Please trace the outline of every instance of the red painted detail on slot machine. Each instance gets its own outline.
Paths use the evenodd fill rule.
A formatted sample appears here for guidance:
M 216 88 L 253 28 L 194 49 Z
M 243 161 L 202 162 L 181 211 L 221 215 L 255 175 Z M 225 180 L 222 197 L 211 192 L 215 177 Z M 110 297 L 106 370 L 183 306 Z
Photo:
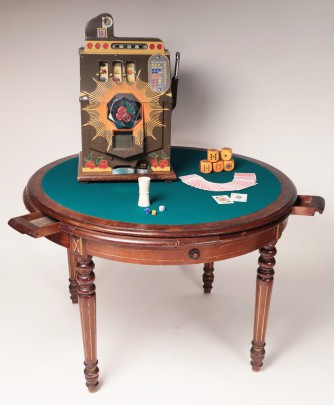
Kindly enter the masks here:
M 127 113 L 125 113 L 122 118 L 124 122 L 129 122 L 131 120 L 131 116 Z
M 95 163 L 92 161 L 88 162 L 85 164 L 86 169 L 87 168 L 94 169 L 95 167 Z
M 123 120 L 125 122 L 129 122 L 131 119 L 131 117 L 126 108 L 127 107 L 121 106 L 117 109 L 116 118 L 119 120 Z
M 162 151 L 160 155 L 155 153 L 152 153 L 149 155 L 152 159 L 150 161 L 151 166 L 153 171 L 169 170 L 170 169 L 169 160 L 168 156 Z
M 92 153 L 85 158 L 84 157 L 85 164 L 84 171 L 89 172 L 91 171 L 96 172 L 107 171 L 111 171 L 111 169 L 108 165 L 107 160 L 103 159 L 101 156 L 97 157 L 94 162 L 93 155 L 93 153 Z
M 93 44 L 92 43 L 88 43 L 87 46 L 88 49 L 92 49 L 93 48 Z
M 107 160 L 101 160 L 101 161 L 98 165 L 99 168 L 103 169 L 107 169 Z
M 169 160 L 161 159 L 159 163 L 159 164 L 161 168 L 166 168 L 164 167 L 168 166 L 169 162 L 167 161 Z
M 157 168 L 159 167 L 157 159 L 152 159 L 150 162 L 152 167 Z
M 104 43 L 103 46 L 104 49 L 108 49 L 109 48 L 109 44 L 108 43 Z
M 150 44 L 149 48 L 150 46 L 150 49 L 153 49 L 151 50 L 155 49 L 155 44 Z

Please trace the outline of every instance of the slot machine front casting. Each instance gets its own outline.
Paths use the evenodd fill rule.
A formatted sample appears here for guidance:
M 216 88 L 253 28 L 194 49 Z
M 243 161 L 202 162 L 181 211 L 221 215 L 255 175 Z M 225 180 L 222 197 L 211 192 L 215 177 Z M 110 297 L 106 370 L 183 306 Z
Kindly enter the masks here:
M 176 54 L 175 76 L 171 80 L 170 55 L 160 38 L 122 38 L 114 36 L 112 15 L 104 13 L 89 21 L 86 27 L 85 47 L 80 48 L 80 94 L 82 133 L 82 150 L 80 154 L 78 176 L 78 181 L 100 181 L 133 180 L 142 174 L 148 175 L 154 180 L 174 180 L 176 177 L 170 163 L 171 127 L 171 113 L 176 104 L 179 60 L 179 53 Z

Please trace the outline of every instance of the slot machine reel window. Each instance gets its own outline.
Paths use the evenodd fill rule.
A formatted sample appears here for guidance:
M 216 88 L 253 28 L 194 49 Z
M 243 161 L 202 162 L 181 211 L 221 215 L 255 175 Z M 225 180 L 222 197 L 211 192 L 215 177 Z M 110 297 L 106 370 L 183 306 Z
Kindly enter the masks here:
M 123 63 L 120 61 L 115 61 L 117 62 L 113 62 L 113 79 L 115 83 L 121 83 L 123 80 Z
M 109 65 L 108 61 L 100 61 L 99 64 L 99 80 L 102 82 L 106 82 L 109 78 Z
M 119 84 L 123 82 L 123 81 L 125 77 L 127 83 L 130 84 L 135 83 L 136 79 L 136 63 L 133 61 L 128 61 L 124 62 L 120 61 L 114 61 L 112 65 L 113 67 L 112 72 L 113 81 L 117 84 Z
M 135 62 L 131 61 L 128 61 L 126 64 L 126 78 L 128 83 L 134 83 L 136 79 L 136 67 Z

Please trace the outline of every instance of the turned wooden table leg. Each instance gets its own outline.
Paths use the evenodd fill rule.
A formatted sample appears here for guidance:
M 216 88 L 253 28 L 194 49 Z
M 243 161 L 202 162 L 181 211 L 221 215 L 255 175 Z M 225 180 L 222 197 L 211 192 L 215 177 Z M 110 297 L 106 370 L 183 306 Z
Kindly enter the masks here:
M 265 355 L 265 339 L 268 320 L 269 310 L 273 284 L 274 274 L 275 256 L 277 252 L 275 246 L 276 240 L 260 249 L 259 266 L 257 273 L 256 290 L 256 298 L 254 324 L 254 331 L 251 352 L 251 363 L 253 371 L 259 371 L 263 364 L 263 360 Z
M 86 380 L 86 384 L 90 392 L 93 392 L 97 390 L 98 384 L 99 370 L 97 366 L 96 333 L 96 298 L 94 281 L 95 279 L 94 268 L 95 266 L 92 260 L 92 256 L 78 256 L 77 269 L 78 294 L 80 310 L 85 359 L 84 363 L 85 367 L 84 372 Z
M 205 263 L 204 266 L 203 271 L 204 269 L 203 278 L 203 283 L 204 293 L 208 294 L 211 293 L 212 288 L 214 279 L 214 263 L 212 262 L 208 263 Z
M 76 268 L 77 262 L 77 256 L 72 253 L 70 249 L 67 249 L 68 258 L 69 276 L 69 288 L 70 296 L 72 303 L 78 303 L 77 284 L 77 272 Z

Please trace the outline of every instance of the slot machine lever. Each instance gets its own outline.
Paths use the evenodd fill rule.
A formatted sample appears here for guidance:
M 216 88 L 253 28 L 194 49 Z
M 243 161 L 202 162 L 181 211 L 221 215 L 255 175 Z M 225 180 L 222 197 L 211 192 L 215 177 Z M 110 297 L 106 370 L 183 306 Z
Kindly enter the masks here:
M 176 106 L 177 100 L 177 95 L 179 76 L 179 71 L 180 57 L 180 53 L 176 51 L 175 68 L 174 76 L 172 79 L 172 83 L 171 88 L 172 86 L 172 97 L 173 101 L 172 104 L 172 108 L 173 110 Z

